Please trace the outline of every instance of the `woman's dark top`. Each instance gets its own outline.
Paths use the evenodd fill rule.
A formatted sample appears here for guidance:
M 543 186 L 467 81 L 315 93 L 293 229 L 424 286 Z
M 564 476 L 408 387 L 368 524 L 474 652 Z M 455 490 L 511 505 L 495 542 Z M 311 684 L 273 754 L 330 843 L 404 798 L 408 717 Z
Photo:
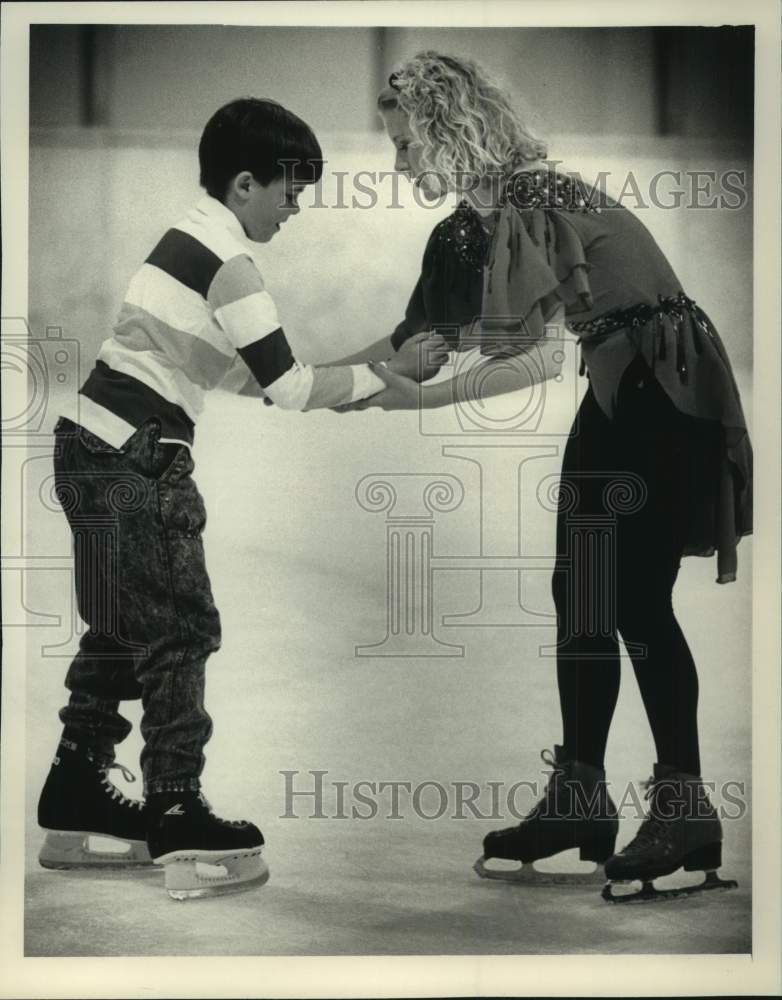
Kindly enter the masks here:
M 678 409 L 689 416 L 722 424 L 724 446 L 719 465 L 711 470 L 712 484 L 686 549 L 687 555 L 718 555 L 718 583 L 736 579 L 736 541 L 751 530 L 752 496 L 752 453 L 738 391 L 724 346 L 706 314 L 685 294 L 682 285 L 650 233 L 633 213 L 574 176 L 547 169 L 516 172 L 508 181 L 491 236 L 486 232 L 479 216 L 465 204 L 434 228 L 424 253 L 422 271 L 402 321 L 391 336 L 395 348 L 416 332 L 436 327 L 456 349 L 461 328 L 471 327 L 487 357 L 529 351 L 545 334 L 545 325 L 563 303 L 567 327 L 578 336 L 593 392 L 603 411 L 612 418 L 620 378 L 634 358 L 641 356 Z

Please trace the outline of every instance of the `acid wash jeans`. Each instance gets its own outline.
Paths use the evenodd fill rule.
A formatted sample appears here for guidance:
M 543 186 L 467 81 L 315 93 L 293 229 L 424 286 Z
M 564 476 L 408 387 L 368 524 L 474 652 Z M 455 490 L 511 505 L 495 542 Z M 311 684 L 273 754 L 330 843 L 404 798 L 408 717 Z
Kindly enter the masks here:
M 73 534 L 77 607 L 86 627 L 65 681 L 71 697 L 60 713 L 67 738 L 83 742 L 106 763 L 114 759 L 114 745 L 129 735 L 130 723 L 118 713 L 121 700 L 142 699 L 143 715 L 141 728 L 144 744 L 141 759 L 145 792 L 197 790 L 204 763 L 203 748 L 213 728 L 204 706 L 205 662 L 220 645 L 220 618 L 214 602 L 205 563 L 202 535 L 206 520 L 205 504 L 192 478 L 193 460 L 186 445 L 159 443 L 160 424 L 152 417 L 119 450 L 63 417 L 55 429 L 55 490 Z

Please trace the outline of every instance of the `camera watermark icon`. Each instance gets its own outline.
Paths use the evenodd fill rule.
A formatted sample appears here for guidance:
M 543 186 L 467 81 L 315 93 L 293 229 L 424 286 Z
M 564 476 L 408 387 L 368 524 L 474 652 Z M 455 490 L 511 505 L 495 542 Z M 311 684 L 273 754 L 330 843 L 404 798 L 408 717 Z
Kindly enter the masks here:
M 518 317 L 482 317 L 475 318 L 466 328 L 438 324 L 435 331 L 456 347 L 437 377 L 454 379 L 458 394 L 450 408 L 451 430 L 444 430 L 442 409 L 419 409 L 419 430 L 422 435 L 441 437 L 449 432 L 464 438 L 477 436 L 502 438 L 537 435 L 561 437 L 570 432 L 570 423 L 563 429 L 557 417 L 564 410 L 575 413 L 584 387 L 579 379 L 578 342 L 557 324 L 545 325 L 543 338 L 533 339 L 525 334 L 523 324 Z M 559 369 L 555 375 L 550 375 L 551 365 Z M 518 391 L 511 391 L 508 386 L 518 386 Z M 498 381 L 502 392 L 497 391 Z
M 45 338 L 34 338 L 26 320 L 21 317 L 2 317 L 0 339 L 3 375 L 3 410 L 0 428 L 4 447 L 40 445 L 48 444 L 51 439 L 51 403 L 54 396 L 58 399 L 69 398 L 72 404 L 77 401 L 79 373 L 79 341 L 63 337 L 61 327 L 47 326 Z
M 43 629 L 39 655 L 43 660 L 71 656 L 74 638 L 91 646 L 90 656 L 110 660 L 141 655 L 146 648 L 123 638 L 118 585 L 119 517 L 141 503 L 148 488 L 143 479 L 127 472 L 106 487 L 106 516 L 84 515 L 79 508 L 82 497 L 91 490 L 90 476 L 69 476 L 67 482 L 55 482 L 51 464 L 63 442 L 53 434 L 55 417 L 64 409 L 75 417 L 78 412 L 79 342 L 63 337 L 61 327 L 47 327 L 45 338 L 35 338 L 23 317 L 2 317 L 3 416 L 1 430 L 3 447 L 8 449 L 6 462 L 14 462 L 8 480 L 19 484 L 19 529 L 4 549 L 0 563 L 3 579 L 5 628 Z M 73 551 L 70 537 L 48 530 L 47 516 L 56 516 L 59 525 L 63 509 L 72 523 Z M 75 603 L 74 576 L 90 583 L 80 588 L 81 608 Z M 61 583 L 53 590 L 57 598 L 56 612 L 51 606 L 53 578 Z
M 51 405 L 53 397 L 66 398 L 77 393 L 79 368 L 79 343 L 63 337 L 61 327 L 48 327 L 44 338 L 34 338 L 24 317 L 1 317 L 0 322 L 0 354 L 2 358 L 3 407 L 0 428 L 6 466 L 6 483 L 19 483 L 17 522 L 15 532 L 5 532 L 1 564 L 4 599 L 4 628 L 63 628 L 63 616 L 41 608 L 49 602 L 47 596 L 39 597 L 38 590 L 54 575 L 70 585 L 73 564 L 69 552 L 55 553 L 50 543 L 45 543 L 49 551 L 40 553 L 41 531 L 32 522 L 30 505 L 42 500 L 38 490 L 41 480 L 50 473 L 53 447 Z

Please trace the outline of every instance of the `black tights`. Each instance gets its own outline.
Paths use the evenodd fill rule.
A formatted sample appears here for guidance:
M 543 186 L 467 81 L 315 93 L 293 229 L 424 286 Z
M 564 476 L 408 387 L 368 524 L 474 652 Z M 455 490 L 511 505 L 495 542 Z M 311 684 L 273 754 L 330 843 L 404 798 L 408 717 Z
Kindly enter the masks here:
M 607 738 L 619 690 L 620 670 L 617 630 L 630 655 L 654 739 L 658 762 L 695 775 L 701 774 L 697 724 L 698 679 L 694 662 L 672 608 L 672 594 L 698 489 L 698 477 L 706 474 L 717 441 L 715 428 L 680 414 L 640 361 L 626 372 L 618 396 L 615 418 L 609 421 L 588 389 L 564 452 L 557 532 L 557 560 L 552 587 L 558 616 L 557 670 L 566 756 L 603 767 Z

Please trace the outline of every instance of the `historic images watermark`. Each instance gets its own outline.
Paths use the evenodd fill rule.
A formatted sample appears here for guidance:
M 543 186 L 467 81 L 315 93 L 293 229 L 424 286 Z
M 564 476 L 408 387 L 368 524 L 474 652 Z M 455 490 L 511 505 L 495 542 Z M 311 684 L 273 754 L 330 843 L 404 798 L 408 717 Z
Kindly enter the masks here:
M 647 209 L 668 210 L 694 209 L 741 210 L 749 203 L 749 181 L 747 170 L 741 166 L 716 169 L 659 170 L 647 176 L 632 170 L 619 174 L 609 171 L 600 171 L 592 177 L 584 177 L 578 172 L 568 170 L 566 175 L 579 181 L 587 191 L 588 204 L 601 210 L 622 207 L 635 211 Z M 307 205 L 309 209 L 341 209 L 368 210 L 379 208 L 397 210 L 405 207 L 400 185 L 408 183 L 404 175 L 394 170 L 375 171 L 364 169 L 356 171 L 325 169 L 317 182 L 308 186 Z M 480 197 L 488 198 L 492 190 L 491 176 L 481 178 L 480 187 L 476 175 L 462 173 L 450 180 L 432 171 L 423 171 L 411 186 L 412 197 L 417 207 L 436 211 L 451 202 L 455 206 L 462 194 L 453 195 L 454 183 L 460 192 L 469 191 L 477 206 L 481 207 Z M 286 175 L 291 181 L 301 176 L 303 164 L 298 160 L 281 160 Z M 539 168 L 556 175 L 562 160 L 544 160 Z M 552 202 L 541 207 L 557 208 L 554 183 L 551 187 Z M 492 202 L 486 200 L 485 209 L 493 207 Z M 496 177 L 500 185 L 505 178 Z
M 520 821 L 538 804 L 541 817 L 553 819 L 600 819 L 605 800 L 597 790 L 588 794 L 578 782 L 565 783 L 565 795 L 545 797 L 547 781 L 457 780 L 444 781 L 431 778 L 419 780 L 365 778 L 348 780 L 332 777 L 327 769 L 280 770 L 283 781 L 281 819 L 352 820 L 470 820 Z M 694 818 L 711 816 L 710 795 L 722 820 L 733 821 L 744 819 L 748 809 L 745 782 L 737 780 L 699 783 L 697 787 L 672 781 L 656 783 L 668 791 L 659 807 L 661 818 L 674 818 L 681 811 Z M 630 782 L 620 785 L 608 782 L 606 786 L 622 819 L 643 819 L 647 812 L 644 785 Z

